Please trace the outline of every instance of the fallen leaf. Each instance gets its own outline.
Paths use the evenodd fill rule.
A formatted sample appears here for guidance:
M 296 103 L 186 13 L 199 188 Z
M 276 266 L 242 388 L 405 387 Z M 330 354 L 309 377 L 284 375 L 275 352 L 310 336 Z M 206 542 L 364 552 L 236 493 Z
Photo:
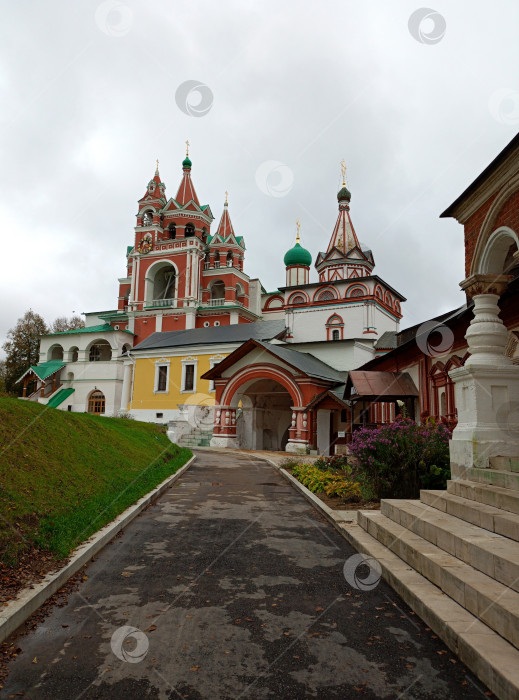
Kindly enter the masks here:
M 32 662 L 33 664 L 37 664 L 38 662 L 37 656 L 36 658 L 35 656 Z
M 155 625 L 151 625 L 150 627 L 145 630 L 145 632 L 151 632 L 156 630 L 157 628 L 157 626 Z

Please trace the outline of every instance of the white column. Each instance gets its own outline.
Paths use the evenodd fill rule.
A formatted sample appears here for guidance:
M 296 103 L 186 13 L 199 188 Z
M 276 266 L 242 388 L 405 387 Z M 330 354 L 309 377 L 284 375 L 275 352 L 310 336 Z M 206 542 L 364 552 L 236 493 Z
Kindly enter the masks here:
M 132 377 L 133 364 L 131 360 L 126 360 L 124 363 L 124 368 L 123 383 L 121 397 L 121 411 L 127 411 L 130 400 Z
M 474 315 L 466 334 L 470 356 L 463 367 L 452 370 L 449 374 L 455 385 L 455 400 L 459 419 L 450 444 L 452 478 L 465 479 L 472 477 L 469 471 L 472 467 L 485 468 L 499 464 L 500 459 L 519 458 L 519 370 L 504 353 L 509 333 L 499 317 L 498 300 L 511 277 L 503 275 L 474 275 L 460 284 L 474 300 Z

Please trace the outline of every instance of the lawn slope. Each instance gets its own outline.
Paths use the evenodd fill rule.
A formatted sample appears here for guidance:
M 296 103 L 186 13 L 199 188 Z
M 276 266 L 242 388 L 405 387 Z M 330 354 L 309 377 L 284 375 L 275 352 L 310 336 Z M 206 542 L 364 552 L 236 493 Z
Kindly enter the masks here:
M 100 417 L 64 412 L 31 402 L 0 397 L 0 561 L 5 565 L 14 566 L 33 552 L 48 552 L 59 558 L 67 556 L 71 550 L 178 469 L 190 458 L 192 452 L 172 444 L 161 426 L 124 419 Z

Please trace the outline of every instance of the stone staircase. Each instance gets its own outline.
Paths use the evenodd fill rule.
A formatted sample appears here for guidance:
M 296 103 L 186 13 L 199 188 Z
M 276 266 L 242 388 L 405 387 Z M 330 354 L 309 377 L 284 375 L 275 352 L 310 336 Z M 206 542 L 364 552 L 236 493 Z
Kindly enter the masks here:
M 491 461 L 491 469 L 469 469 L 464 480 L 449 481 L 447 491 L 422 490 L 419 500 L 383 500 L 380 511 L 359 512 L 357 525 L 340 525 L 350 542 L 360 551 L 378 560 L 384 577 L 402 597 L 484 683 L 501 699 L 519 699 L 519 473 L 517 460 L 498 458 Z
M 176 443 L 180 446 L 187 447 L 209 447 L 213 433 L 212 428 L 210 431 L 206 431 L 199 429 L 192 429 L 191 432 L 182 434 Z

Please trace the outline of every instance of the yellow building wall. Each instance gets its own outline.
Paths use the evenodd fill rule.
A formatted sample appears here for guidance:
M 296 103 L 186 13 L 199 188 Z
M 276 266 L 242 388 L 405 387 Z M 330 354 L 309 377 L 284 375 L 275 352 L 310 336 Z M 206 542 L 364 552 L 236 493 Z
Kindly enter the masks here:
M 214 405 L 215 392 L 209 392 L 209 381 L 199 377 L 211 368 L 210 358 L 215 357 L 215 352 L 206 354 L 193 354 L 178 356 L 158 356 L 154 358 L 139 358 L 135 360 L 133 391 L 133 397 L 129 409 L 176 409 L 179 404 L 193 403 L 207 405 Z M 198 360 L 196 368 L 197 379 L 194 392 L 181 392 L 182 374 L 182 359 L 188 359 Z M 169 361 L 168 386 L 168 393 L 154 393 L 156 363 L 164 360 Z M 227 354 L 221 353 L 218 358 L 224 358 Z

